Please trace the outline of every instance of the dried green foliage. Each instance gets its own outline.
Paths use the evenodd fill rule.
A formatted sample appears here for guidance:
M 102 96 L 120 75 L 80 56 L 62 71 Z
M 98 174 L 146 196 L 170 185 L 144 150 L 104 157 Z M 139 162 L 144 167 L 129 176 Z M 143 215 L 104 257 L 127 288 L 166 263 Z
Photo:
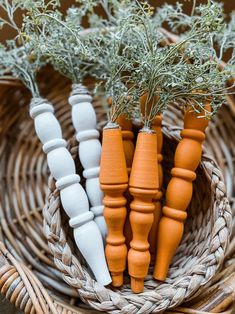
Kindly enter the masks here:
M 207 5 L 203 6 L 202 5 L 195 9 L 197 15 L 185 17 L 178 4 L 175 10 L 172 6 L 167 6 L 156 12 L 156 16 L 152 19 L 150 15 L 146 13 L 142 15 L 138 22 L 131 16 L 127 23 L 130 30 L 130 39 L 126 46 L 126 54 L 133 63 L 133 70 L 130 77 L 131 86 L 135 85 L 140 97 L 144 93 L 149 93 L 149 99 L 157 99 L 157 101 L 152 107 L 149 113 L 146 111 L 142 119 L 146 126 L 150 127 L 152 121 L 156 114 L 167 109 L 168 104 L 175 102 L 185 105 L 190 105 L 197 111 L 203 109 L 207 100 L 210 100 L 212 104 L 212 114 L 216 113 L 218 108 L 222 105 L 224 98 L 226 82 L 232 75 L 232 71 L 220 71 L 218 65 L 215 60 L 217 55 L 214 46 L 213 37 L 224 29 L 224 24 L 221 15 L 221 7 L 210 0 Z M 161 46 L 161 38 L 156 35 L 156 31 L 155 22 L 158 26 L 162 21 L 168 21 L 173 29 L 186 28 L 178 42 L 164 47 Z M 135 41 L 137 49 L 132 48 Z M 212 115 L 208 111 L 207 116 Z
M 226 83 L 234 74 L 232 66 L 233 62 L 232 58 L 224 70 L 219 69 L 217 61 L 223 57 L 224 50 L 221 46 L 219 58 L 215 46 L 215 37 L 223 33 L 226 40 L 231 36 L 231 25 L 225 33 L 226 25 L 222 17 L 223 13 L 221 5 L 209 0 L 207 4 L 194 8 L 194 15 L 190 16 L 184 14 L 179 3 L 175 7 L 167 5 L 159 9 L 153 16 L 153 9 L 147 4 L 141 5 L 136 1 L 131 3 L 123 2 L 111 10 L 114 21 L 107 16 L 107 21 L 102 23 L 102 28 L 99 23 L 92 26 L 99 27 L 100 32 L 90 34 L 87 46 L 90 62 L 92 61 L 91 73 L 104 87 L 104 93 L 112 97 L 114 107 L 111 111 L 111 119 L 115 119 L 114 112 L 119 112 L 139 115 L 146 126 L 150 127 L 152 121 L 156 114 L 165 110 L 169 104 L 176 102 L 186 106 L 192 106 L 197 113 L 203 109 L 208 99 L 212 105 L 212 113 L 206 112 L 208 117 L 215 113 L 225 100 L 226 88 Z M 181 30 L 181 36 L 179 42 L 168 45 L 163 45 L 165 39 L 160 30 L 162 23 L 167 21 L 173 30 Z M 153 105 L 150 112 L 146 110 L 143 115 L 138 105 L 140 96 L 148 92 L 149 100 L 153 98 L 157 100 Z M 234 41 L 230 40 L 230 47 L 234 48 Z M 123 101 L 124 97 L 128 102 Z M 131 104 L 132 108 L 128 110 Z
M 22 25 L 17 25 L 15 20 L 15 16 L 16 12 L 20 9 L 28 9 L 34 11 L 37 5 L 43 8 L 45 7 L 45 3 L 42 1 L 24 1 L 14 0 L 10 1 L 4 0 L 0 0 L 0 8 L 4 11 L 5 15 L 4 17 L 0 17 L 0 26 L 8 25 L 9 26 L 16 31 L 16 36 L 14 40 L 8 40 L 5 45 L 0 45 L 0 76 L 3 76 L 7 74 L 10 74 L 22 81 L 25 85 L 31 92 L 34 97 L 39 97 L 39 90 L 36 81 L 36 76 L 39 69 L 43 66 L 45 62 L 43 59 L 42 55 L 34 54 L 32 50 L 32 46 L 29 44 L 27 35 L 24 34 Z M 56 1 L 51 1 L 50 5 Z
M 96 91 L 106 97 L 112 97 L 112 106 L 109 113 L 109 119 L 114 122 L 120 114 L 125 114 L 131 118 L 136 115 L 141 118 L 146 127 L 151 127 L 151 123 L 156 114 L 167 110 L 168 105 L 176 102 L 184 106 L 191 106 L 197 112 L 202 110 L 209 99 L 212 104 L 212 113 L 207 113 L 208 117 L 215 114 L 224 101 L 226 93 L 231 92 L 233 86 L 228 88 L 226 84 L 228 80 L 234 77 L 234 42 L 235 20 L 233 16 L 229 25 L 224 22 L 222 5 L 210 0 L 205 5 L 193 6 L 191 15 L 184 14 L 181 4 L 163 6 L 155 11 L 148 3 L 128 0 L 77 0 L 78 7 L 74 6 L 69 9 L 66 16 L 62 16 L 59 10 L 59 1 L 21 1 L 13 1 L 9 8 L 6 1 L 0 1 L 0 5 L 8 12 L 8 20 L 1 23 L 9 23 L 17 30 L 23 46 L 19 49 L 24 52 L 25 60 L 33 60 L 32 69 L 25 67 L 35 81 L 35 73 L 45 60 L 53 65 L 55 69 L 71 79 L 75 83 L 81 83 L 87 75 L 94 77 L 97 83 Z M 161 30 L 163 23 L 168 23 L 172 31 L 180 34 L 178 42 L 167 44 L 167 39 Z M 148 92 L 148 99 L 156 99 L 151 108 L 143 113 L 140 109 L 139 102 L 140 97 Z M 22 27 L 14 26 L 14 12 L 19 8 L 27 9 Z M 221 70 L 220 66 L 224 53 L 228 48 L 231 52 L 231 58 L 226 66 Z M 84 28 L 82 24 L 84 16 L 88 16 L 89 28 Z M 4 54 L 18 49 L 16 44 L 14 48 L 3 49 Z M 101 16 L 96 13 L 98 7 L 103 11 Z M 14 75 L 22 76 L 12 70 Z M 29 86 L 28 80 L 24 79 L 25 83 Z
M 42 62 L 38 58 L 30 59 L 30 55 L 26 51 L 24 47 L 17 47 L 14 40 L 7 42 L 7 47 L 0 45 L 0 60 L 3 60 L 0 63 L 0 76 L 3 76 L 9 73 L 15 77 L 23 82 L 25 86 L 29 89 L 34 97 L 39 97 L 39 92 L 38 87 L 36 81 L 36 75 L 38 71 L 42 65 Z
M 24 31 L 27 33 L 30 43 L 35 55 L 42 55 L 46 58 L 48 62 L 52 64 L 56 70 L 60 71 L 64 75 L 70 78 L 75 83 L 80 82 L 82 74 L 80 70 L 80 57 L 85 51 L 78 34 L 80 28 L 78 25 L 77 29 L 73 29 L 64 22 L 61 18 L 61 14 L 58 12 L 52 14 L 46 13 L 37 15 L 35 18 L 30 21 L 28 20 Z

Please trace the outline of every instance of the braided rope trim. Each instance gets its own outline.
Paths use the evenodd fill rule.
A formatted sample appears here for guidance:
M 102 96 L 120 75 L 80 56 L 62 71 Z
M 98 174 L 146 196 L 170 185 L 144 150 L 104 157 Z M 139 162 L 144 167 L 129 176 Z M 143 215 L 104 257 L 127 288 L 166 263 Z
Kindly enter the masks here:
M 48 198 L 48 201 L 43 211 L 44 219 L 44 232 L 48 241 L 48 245 L 54 257 L 55 266 L 61 271 L 64 280 L 71 286 L 77 289 L 80 297 L 83 301 L 99 311 L 105 311 L 109 313 L 157 313 L 176 306 L 189 299 L 193 294 L 198 293 L 203 290 L 203 286 L 217 273 L 223 261 L 226 248 L 228 244 L 232 226 L 232 218 L 231 209 L 226 194 L 226 190 L 223 180 L 222 174 L 213 160 L 203 151 L 202 161 L 200 165 L 203 172 L 210 183 L 211 193 L 211 202 L 206 214 L 202 216 L 199 220 L 208 219 L 211 225 L 212 232 L 205 236 L 209 237 L 202 255 L 197 258 L 196 265 L 190 261 L 190 256 L 184 256 L 186 266 L 183 273 L 179 271 L 175 277 L 162 284 L 151 279 L 150 275 L 146 280 L 145 285 L 146 289 L 143 293 L 136 295 L 131 292 L 129 285 L 124 285 L 122 289 L 118 290 L 113 290 L 103 287 L 94 280 L 86 266 L 83 266 L 78 259 L 73 253 L 67 241 L 67 237 L 64 231 L 61 221 L 61 205 L 58 191 L 55 187 L 54 181 L 52 177 L 49 178 L 49 188 L 51 192 Z M 164 125 L 163 129 L 164 135 L 171 141 L 173 140 L 180 141 L 179 128 Z M 205 235 L 201 234 L 196 234 L 199 246 Z M 74 159 L 77 157 L 77 150 L 75 146 L 71 150 Z
M 41 285 L 39 287 L 37 280 L 35 283 L 35 278 L 30 270 L 28 270 L 25 266 L 22 270 L 24 275 L 26 275 L 30 285 L 29 287 L 26 286 L 24 281 L 21 275 L 17 270 L 15 266 L 6 263 L 3 267 L 0 268 L 0 291 L 6 298 L 10 303 L 14 304 L 15 307 L 21 310 L 26 314 L 47 313 L 52 313 L 75 314 L 79 313 L 68 306 L 67 306 L 52 298 L 50 301 L 50 307 L 47 302 L 51 297 Z M 40 300 L 40 309 L 36 309 L 31 297 L 29 293 L 29 289 L 33 295 L 35 300 Z
M 73 307 L 62 302 L 55 296 L 48 292 L 32 271 L 23 263 L 15 258 L 7 249 L 4 244 L 0 241 L 0 293 L 5 296 L 5 298 L 17 308 L 28 314 L 41 314 L 45 313 L 58 314 L 74 314 L 78 313 Z

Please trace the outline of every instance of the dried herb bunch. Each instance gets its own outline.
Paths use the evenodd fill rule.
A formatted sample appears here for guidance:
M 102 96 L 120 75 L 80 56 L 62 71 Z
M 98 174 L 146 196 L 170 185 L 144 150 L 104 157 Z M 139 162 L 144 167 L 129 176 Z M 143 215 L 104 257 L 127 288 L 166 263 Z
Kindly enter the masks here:
M 32 48 L 36 54 L 44 55 L 48 61 L 53 65 L 55 69 L 71 79 L 73 83 L 82 83 L 85 76 L 89 75 L 94 77 L 97 82 L 97 87 L 96 91 L 107 97 L 112 97 L 112 105 L 109 114 L 109 120 L 115 122 L 118 116 L 125 112 L 129 117 L 133 117 L 133 101 L 129 96 L 128 76 L 122 74 L 128 70 L 129 76 L 132 70 L 132 65 L 125 55 L 120 53 L 123 48 L 122 37 L 124 37 L 125 29 L 122 25 L 128 12 L 132 14 L 137 8 L 136 3 L 131 1 L 124 1 L 120 3 L 119 1 L 93 1 L 89 2 L 81 1 L 79 9 L 75 7 L 71 7 L 64 18 L 58 10 L 40 12 L 39 14 L 37 9 L 32 12 L 25 18 L 24 31 L 28 36 Z M 84 15 L 88 16 L 90 28 L 85 30 L 81 23 Z M 100 5 L 104 11 L 105 17 L 99 16 L 95 13 L 95 8 Z
M 38 86 L 36 80 L 37 73 L 41 67 L 45 65 L 46 60 L 42 54 L 35 54 L 28 36 L 24 31 L 24 25 L 18 25 L 15 20 L 15 15 L 18 10 L 29 10 L 28 14 L 36 9 L 45 10 L 50 7 L 53 9 L 55 1 L 50 1 L 46 3 L 43 1 L 19 1 L 21 0 L 12 1 L 0 0 L 0 7 L 5 14 L 5 17 L 1 16 L 0 19 L 0 29 L 7 25 L 15 31 L 16 35 L 14 39 L 6 41 L 5 45 L 1 44 L 0 47 L 0 76 L 4 79 L 9 74 L 22 81 L 26 87 L 30 90 L 33 97 L 36 98 L 40 97 Z
M 94 77 L 97 83 L 97 91 L 108 97 L 112 97 L 112 106 L 109 113 L 109 119 L 114 123 L 120 114 L 125 113 L 128 117 L 139 116 L 146 126 L 150 127 L 152 121 L 156 114 L 164 111 L 170 103 L 176 102 L 184 106 L 191 106 L 197 112 L 204 108 L 206 102 L 209 98 L 212 104 L 212 113 L 207 112 L 208 117 L 215 114 L 224 101 L 226 93 L 232 92 L 233 86 L 226 87 L 227 81 L 234 76 L 234 17 L 229 24 L 225 24 L 223 10 L 221 5 L 211 0 L 205 5 L 193 6 L 192 15 L 184 14 L 181 3 L 174 6 L 166 5 L 156 11 L 148 4 L 127 0 L 119 1 L 115 0 L 77 1 L 78 6 L 74 6 L 69 9 L 66 16 L 62 15 L 59 10 L 60 1 L 53 0 L 48 2 L 47 1 L 14 1 L 10 4 L 6 1 L 1 1 L 0 5 L 9 14 L 6 21 L 1 20 L 2 24 L 9 23 L 17 30 L 18 35 L 21 39 L 21 49 L 24 53 L 29 64 L 29 71 L 33 71 L 31 80 L 35 82 L 35 71 L 46 61 L 52 64 L 55 69 L 71 79 L 75 83 L 82 83 L 85 76 L 90 75 Z M 167 45 L 167 36 L 162 30 L 162 25 L 167 22 L 174 33 L 180 33 L 178 42 Z M 23 25 L 19 28 L 14 21 L 14 12 L 19 8 L 26 10 Z M 139 98 L 147 93 L 147 102 L 153 98 L 151 107 L 142 112 L 139 105 Z M 232 55 L 226 67 L 221 69 L 219 65 L 227 48 L 232 50 Z M 18 47 L 18 43 L 8 45 L 7 49 L 2 49 L 2 53 L 8 54 L 9 58 Z M 88 16 L 89 28 L 84 28 L 82 24 L 84 16 Z M 97 15 L 97 7 L 102 8 L 103 14 Z M 12 71 L 17 77 L 17 65 Z M 3 66 L 6 68 L 7 60 Z M 28 87 L 28 81 L 24 80 Z
M 193 8 L 194 15 L 190 16 L 183 13 L 180 3 L 174 8 L 167 5 L 160 9 L 160 14 L 174 31 L 180 33 L 179 44 L 183 43 L 183 57 L 187 62 L 185 72 L 178 73 L 177 76 L 183 80 L 183 85 L 176 94 L 176 99 L 192 106 L 195 110 L 202 109 L 208 98 L 211 102 L 212 106 L 212 112 L 207 115 L 212 115 L 216 113 L 218 109 L 223 103 L 225 99 L 225 94 L 227 94 L 232 90 L 234 86 L 226 87 L 227 83 L 234 75 L 234 42 L 230 39 L 234 38 L 233 17 L 228 25 L 225 23 L 223 9 L 221 5 L 212 1 L 208 1 L 207 5 L 202 5 Z M 225 53 L 229 47 L 232 51 L 232 55 L 225 68 L 221 68 L 220 65 Z
M 67 15 L 64 20 L 61 12 L 57 9 L 55 7 L 53 11 L 47 9 L 42 12 L 35 9 L 26 16 L 24 20 L 24 32 L 27 33 L 30 43 L 35 55 L 42 55 L 47 59 L 48 63 L 52 64 L 54 68 L 70 79 L 75 83 L 79 83 L 87 72 L 85 64 L 86 56 L 86 48 L 83 43 L 80 32 L 81 30 L 80 19 L 77 19 L 76 13 L 76 9 L 72 8 L 68 10 Z M 81 67 L 83 63 L 84 67 Z
M 159 9 L 154 13 L 153 8 L 146 3 L 141 5 L 138 1 L 124 1 L 120 3 L 105 1 L 97 1 L 94 3 L 105 7 L 106 19 L 100 18 L 94 14 L 94 7 L 90 4 L 89 10 L 92 30 L 85 39 L 90 66 L 90 72 L 100 83 L 104 88 L 104 92 L 112 97 L 114 105 L 111 110 L 111 119 L 115 120 L 115 113 L 120 111 L 131 115 L 135 114 L 139 115 L 147 127 L 151 127 L 151 122 L 157 114 L 167 109 L 168 104 L 176 102 L 184 106 L 191 106 L 197 113 L 203 109 L 206 102 L 210 100 L 212 107 L 212 112 L 205 111 L 208 117 L 216 113 L 225 100 L 225 94 L 232 90 L 233 86 L 226 87 L 227 81 L 234 75 L 233 66 L 233 55 L 228 64 L 227 68 L 221 69 L 217 62 L 222 59 L 228 44 L 221 44 L 220 51 L 216 50 L 216 43 L 218 36 L 223 36 L 222 42 L 229 43 L 229 47 L 234 51 L 234 41 L 231 40 L 233 29 L 231 25 L 227 26 L 223 18 L 223 10 L 220 4 L 210 1 L 205 5 L 194 7 L 191 17 L 182 12 L 182 7 L 179 3 L 175 7 L 167 5 Z M 173 31 L 181 33 L 178 43 L 166 45 L 166 39 L 161 31 L 162 24 L 168 22 Z M 150 109 L 146 107 L 144 115 L 138 105 L 140 96 L 148 92 L 147 104 L 150 99 L 155 99 Z
M 0 77 L 1 75 L 4 79 L 9 72 L 15 77 L 23 82 L 26 87 L 31 91 L 33 97 L 39 97 L 39 90 L 36 81 L 36 75 L 38 71 L 42 66 L 42 62 L 37 58 L 33 61 L 30 60 L 27 50 L 22 47 L 17 47 L 15 41 L 8 41 L 6 46 L 0 45 L 0 58 L 3 62 L 0 63 Z
M 217 62 L 217 54 L 214 48 L 214 37 L 222 32 L 225 26 L 222 16 L 222 10 L 220 6 L 211 1 L 206 5 L 201 5 L 195 9 L 195 16 L 186 16 L 184 15 L 179 4 L 175 8 L 171 6 L 166 6 L 158 10 L 154 16 L 151 15 L 151 10 L 140 7 L 139 14 L 135 15 L 129 15 L 122 25 L 125 30 L 125 47 L 122 51 L 126 59 L 130 60 L 129 67 L 132 67 L 128 81 L 133 91 L 140 96 L 148 92 L 147 104 L 151 99 L 155 99 L 150 109 L 145 106 L 146 109 L 142 119 L 145 125 L 149 127 L 156 114 L 161 112 L 166 109 L 168 104 L 173 102 L 177 102 L 183 105 L 191 106 L 197 111 L 203 109 L 207 100 L 210 99 L 212 106 L 212 113 L 207 112 L 208 116 L 217 112 L 217 109 L 223 104 L 227 80 L 233 75 L 231 66 L 221 71 Z M 166 45 L 162 46 L 161 26 L 164 21 L 169 22 L 171 27 L 176 30 L 180 28 L 184 30 L 178 42 L 170 45 Z M 178 18 L 182 15 L 182 21 Z

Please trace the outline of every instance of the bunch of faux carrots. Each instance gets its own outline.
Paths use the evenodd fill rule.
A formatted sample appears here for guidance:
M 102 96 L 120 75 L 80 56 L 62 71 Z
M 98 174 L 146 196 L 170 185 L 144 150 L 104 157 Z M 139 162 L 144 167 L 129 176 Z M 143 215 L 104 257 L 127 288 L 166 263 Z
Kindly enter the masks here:
M 22 47 L 18 47 L 18 41 L 10 44 L 7 49 L 0 49 L 0 53 L 4 56 L 4 74 L 8 68 L 32 90 L 32 95 L 39 97 L 35 82 L 38 69 L 46 63 L 50 64 L 63 75 L 69 77 L 74 84 L 83 84 L 86 76 L 93 76 L 105 97 L 109 97 L 110 109 L 108 113 L 108 122 L 103 131 L 102 152 L 100 166 L 100 186 L 104 193 L 104 215 L 107 225 L 108 232 L 105 251 L 113 286 L 118 287 L 124 283 L 123 274 L 128 264 L 132 290 L 137 293 L 143 291 L 145 279 L 152 259 L 154 266 L 153 277 L 158 280 L 165 280 L 172 259 L 182 238 L 185 220 L 187 216 L 186 210 L 191 200 L 193 192 L 193 182 L 196 178 L 196 168 L 200 162 L 205 132 L 209 119 L 222 104 L 226 91 L 226 83 L 232 75 L 235 52 L 224 71 L 218 65 L 223 55 L 224 48 L 234 49 L 234 38 L 229 30 L 235 27 L 225 27 L 220 6 L 211 0 L 204 6 L 193 7 L 192 16 L 187 16 L 178 4 L 176 8 L 167 5 L 157 10 L 156 15 L 148 4 L 130 0 L 88 1 L 78 0 L 80 7 L 70 8 L 65 20 L 57 8 L 57 4 L 53 1 L 36 3 L 18 0 L 11 5 L 7 1 L 0 4 L 8 13 L 22 7 L 27 10 L 22 29 L 18 29 L 13 21 L 12 28 L 16 27 Z M 162 156 L 163 137 L 161 126 L 164 110 L 176 102 L 185 110 L 184 123 L 180 141 L 175 152 L 174 165 L 171 171 L 172 177 L 166 188 L 165 202 L 162 208 L 162 186 L 164 170 L 162 166 Z M 167 21 L 172 30 L 181 32 L 181 37 L 177 43 L 168 43 L 168 33 L 161 28 Z M 141 119 L 141 126 L 135 140 L 133 129 L 133 123 L 137 117 Z M 90 29 L 85 29 L 82 24 L 82 20 L 85 15 L 89 17 Z M 103 11 L 103 16 L 97 16 L 96 11 L 98 5 Z M 22 59 L 14 52 L 24 51 Z M 219 43 L 220 47 L 218 55 L 214 47 Z
M 200 162 L 202 153 L 202 144 L 205 139 L 205 132 L 212 114 L 214 114 L 220 105 L 220 95 L 225 93 L 226 79 L 227 74 L 220 72 L 215 61 L 211 61 L 213 57 L 211 42 L 211 38 L 220 31 L 222 24 L 218 7 L 209 1 L 207 6 L 200 9 L 200 19 L 193 19 L 186 36 L 177 43 L 164 47 L 156 46 L 150 19 L 145 23 L 143 28 L 139 27 L 135 20 L 128 20 L 128 27 L 133 31 L 129 37 L 127 28 L 122 44 L 118 48 L 117 56 L 122 55 L 134 60 L 132 69 L 133 73 L 120 75 L 119 78 L 126 87 L 126 96 L 115 98 L 115 89 L 110 88 L 113 97 L 109 117 L 109 121 L 103 131 L 102 151 L 100 169 L 100 183 L 105 195 L 104 200 L 104 215 L 107 225 L 108 232 L 106 248 L 106 257 L 112 277 L 112 284 L 116 287 L 122 286 L 124 271 L 128 268 L 132 291 L 136 293 L 142 292 L 144 288 L 144 280 L 148 273 L 149 267 L 152 259 L 154 266 L 153 278 L 162 281 L 166 279 L 170 264 L 183 236 L 184 224 L 187 217 L 187 210 L 193 195 L 193 182 L 196 178 L 196 170 Z M 166 189 L 164 205 L 162 202 L 162 188 L 163 176 L 162 157 L 163 135 L 161 130 L 162 114 L 169 103 L 179 102 L 185 110 L 184 119 L 184 127 L 181 133 L 181 140 L 176 149 L 174 159 L 174 166 L 171 171 L 171 178 Z M 136 106 L 142 121 L 142 125 L 137 135 L 136 142 L 133 142 L 132 124 L 133 118 L 129 113 L 125 114 L 126 105 L 120 104 L 120 98 L 124 103 L 128 98 L 128 109 L 132 106 Z M 131 35 L 141 37 L 137 51 L 132 48 Z M 114 73 L 122 73 L 118 67 Z M 177 15 L 172 15 L 178 24 Z M 137 89 L 138 99 L 133 91 Z M 202 46 L 204 50 L 200 52 Z
M 166 203 L 162 210 L 161 205 L 162 194 L 161 189 L 163 177 L 161 152 L 163 141 L 163 136 L 161 130 L 161 115 L 157 115 L 153 120 L 150 128 L 144 127 L 138 133 L 136 143 L 134 147 L 131 121 L 127 120 L 122 114 L 115 123 L 108 123 L 103 132 L 100 179 L 101 187 L 105 193 L 104 202 L 104 216 L 106 220 L 108 231 L 106 250 L 106 256 L 114 286 L 118 287 L 123 284 L 123 274 L 126 268 L 126 259 L 128 263 L 128 271 L 131 278 L 131 287 L 134 293 L 140 293 L 144 288 L 144 281 L 152 258 L 155 264 L 153 277 L 158 280 L 165 280 L 171 260 L 180 242 L 183 232 L 183 223 L 187 216 L 186 211 L 192 196 L 192 182 L 196 177 L 195 171 L 200 161 L 201 155 L 201 144 L 205 137 L 204 132 L 209 121 L 204 118 L 198 119 L 197 115 L 189 109 L 185 114 L 185 121 L 184 128 L 181 133 L 182 139 L 178 145 L 175 155 L 175 167 L 171 170 L 172 178 L 168 185 L 166 193 Z M 140 99 L 142 110 L 152 105 L 155 100 L 147 100 L 149 96 L 145 95 Z M 129 215 L 126 210 L 130 207 Z M 206 110 L 210 110 L 209 103 Z M 130 199 L 128 192 L 132 197 Z

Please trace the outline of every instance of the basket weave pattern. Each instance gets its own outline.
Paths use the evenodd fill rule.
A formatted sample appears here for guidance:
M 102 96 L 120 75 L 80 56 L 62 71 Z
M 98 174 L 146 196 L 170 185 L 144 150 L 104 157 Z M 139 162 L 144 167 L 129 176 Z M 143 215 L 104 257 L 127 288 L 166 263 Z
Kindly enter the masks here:
M 0 289 L 11 301 L 27 313 L 34 313 L 36 304 L 35 295 L 40 301 L 36 309 L 49 309 L 53 313 L 76 313 L 80 312 L 69 305 L 68 298 L 74 303 L 80 298 L 99 310 L 115 313 L 144 313 L 157 312 L 177 305 L 205 291 L 223 262 L 225 254 L 228 266 L 233 262 L 234 246 L 229 246 L 225 253 L 232 225 L 232 217 L 226 194 L 223 176 L 224 175 L 229 199 L 234 209 L 234 188 L 233 184 L 235 148 L 231 140 L 234 133 L 234 123 L 235 111 L 232 105 L 223 108 L 210 127 L 207 133 L 207 140 L 204 150 L 202 162 L 197 172 L 198 177 L 194 185 L 194 196 L 189 208 L 184 237 L 173 262 L 167 282 L 163 284 L 158 283 L 148 276 L 145 283 L 145 291 L 139 295 L 131 294 L 128 278 L 122 290 L 106 289 L 95 282 L 75 247 L 67 219 L 60 205 L 60 200 L 52 178 L 49 181 L 50 192 L 47 205 L 43 210 L 44 220 L 44 229 L 41 210 L 45 203 L 45 198 L 48 193 L 48 174 L 46 160 L 34 131 L 33 123 L 28 114 L 29 95 L 24 89 L 6 86 L 1 89 L 1 111 L 0 150 L 1 154 L 0 167 L 0 187 L 1 243 L 0 250 L 5 257 L 0 260 Z M 56 114 L 62 125 L 66 139 L 72 138 L 73 132 L 70 116 L 70 108 L 66 101 L 70 90 L 70 83 L 48 70 L 40 80 L 43 95 L 51 101 L 56 109 Z M 172 166 L 174 150 L 179 138 L 179 131 L 182 126 L 182 113 L 174 106 L 164 118 L 164 147 L 165 187 L 170 177 L 169 171 Z M 105 115 L 98 102 L 94 101 L 100 128 L 105 124 Z M 73 138 L 70 142 L 70 149 L 77 163 L 77 170 L 81 174 L 82 170 L 77 157 L 77 145 Z M 57 297 L 49 296 L 46 291 L 40 292 L 40 285 L 35 278 L 39 279 L 45 288 L 57 292 Z M 19 295 L 13 293 L 18 285 L 25 287 Z M 28 282 L 22 279 L 27 272 Z M 66 301 L 66 305 L 57 300 Z M 223 173 L 218 169 L 217 162 Z M 9 266 L 5 266 L 7 260 Z

